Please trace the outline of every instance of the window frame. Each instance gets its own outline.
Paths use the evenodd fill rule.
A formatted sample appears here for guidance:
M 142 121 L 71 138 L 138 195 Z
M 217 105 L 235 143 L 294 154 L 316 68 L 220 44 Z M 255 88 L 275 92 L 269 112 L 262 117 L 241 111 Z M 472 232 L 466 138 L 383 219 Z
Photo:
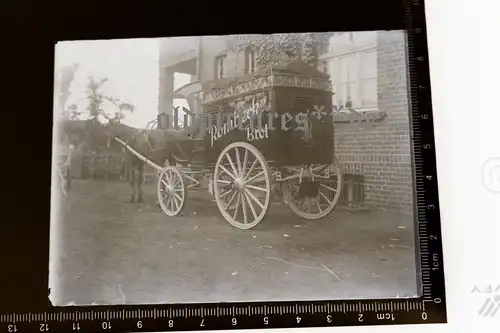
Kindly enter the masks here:
M 245 74 L 251 74 L 256 72 L 258 68 L 257 63 L 257 54 L 256 50 L 252 47 L 247 47 L 245 50 Z M 252 71 L 251 65 L 251 61 L 253 57 L 253 69 Z
M 333 105 L 339 106 L 338 101 L 341 83 L 348 83 L 339 81 L 340 75 L 340 59 L 347 56 L 353 56 L 357 59 L 355 61 L 358 69 L 355 81 L 349 78 L 349 82 L 355 82 L 356 95 L 357 95 L 356 101 L 353 100 L 352 108 L 358 111 L 378 111 L 378 95 L 375 96 L 375 104 L 369 105 L 363 105 L 363 101 L 364 81 L 377 79 L 379 75 L 377 66 L 375 69 L 375 77 L 371 78 L 365 77 L 364 72 L 364 67 L 366 63 L 363 59 L 365 54 L 371 52 L 375 52 L 375 59 L 379 58 L 376 38 L 361 38 L 358 43 L 356 33 L 353 33 L 352 38 L 346 38 L 351 41 L 347 44 L 341 44 L 337 45 L 334 38 L 340 37 L 345 39 L 346 35 L 342 34 L 334 35 L 330 42 L 329 52 L 322 53 L 318 58 L 318 69 L 323 72 L 324 64 L 325 60 L 328 64 L 328 69 L 327 73 L 330 74 L 332 79 L 333 75 L 337 75 L 332 83 L 332 91 L 334 94 L 332 98 Z M 378 90 L 378 81 L 375 85 Z M 340 110 L 346 110 L 345 107 Z
M 225 71 L 225 64 L 226 54 L 221 55 L 217 56 L 216 56 L 214 60 L 214 72 L 215 79 L 222 79 L 226 76 L 223 75 L 226 74 Z

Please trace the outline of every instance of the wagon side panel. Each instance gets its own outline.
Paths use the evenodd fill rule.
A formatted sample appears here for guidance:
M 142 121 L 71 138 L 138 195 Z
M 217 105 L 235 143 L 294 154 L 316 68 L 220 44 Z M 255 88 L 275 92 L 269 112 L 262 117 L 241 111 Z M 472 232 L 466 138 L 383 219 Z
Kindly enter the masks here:
M 281 151 L 285 152 L 282 163 L 288 165 L 313 164 L 331 164 L 333 159 L 334 151 L 333 119 L 331 114 L 332 106 L 332 93 L 319 90 L 294 87 L 277 87 L 275 90 L 275 102 L 276 112 L 283 118 L 290 119 L 286 114 L 291 115 L 291 120 L 286 124 L 286 128 L 281 130 L 281 136 L 286 139 Z

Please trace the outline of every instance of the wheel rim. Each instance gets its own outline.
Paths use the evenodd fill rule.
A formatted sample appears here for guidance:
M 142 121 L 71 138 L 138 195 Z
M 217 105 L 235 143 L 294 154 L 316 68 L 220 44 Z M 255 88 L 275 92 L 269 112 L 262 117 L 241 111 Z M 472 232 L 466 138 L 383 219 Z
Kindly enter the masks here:
M 159 204 L 164 212 L 169 216 L 175 216 L 181 213 L 184 207 L 186 200 L 186 188 L 183 176 L 177 168 L 169 166 L 162 171 L 158 179 L 158 184 L 157 191 Z
M 255 227 L 259 222 L 263 220 L 269 210 L 271 187 L 271 181 L 269 169 L 266 161 L 260 151 L 252 145 L 244 142 L 237 142 L 227 146 L 220 155 L 216 164 L 214 178 L 214 195 L 219 209 L 226 220 L 234 226 L 240 229 L 249 229 Z
M 328 215 L 334 208 L 337 204 L 342 190 L 342 170 L 340 162 L 336 159 L 334 159 L 334 174 L 330 175 L 330 179 L 326 180 L 319 178 L 315 179 L 319 184 L 319 192 L 317 198 L 298 198 L 299 178 L 283 183 L 282 186 L 284 199 L 291 210 L 302 218 L 313 220 L 322 218 Z M 313 170 L 315 169 L 324 170 L 324 167 L 328 167 L 330 166 L 313 165 Z M 296 172 L 297 168 L 289 168 Z M 313 171 L 313 175 L 316 175 Z

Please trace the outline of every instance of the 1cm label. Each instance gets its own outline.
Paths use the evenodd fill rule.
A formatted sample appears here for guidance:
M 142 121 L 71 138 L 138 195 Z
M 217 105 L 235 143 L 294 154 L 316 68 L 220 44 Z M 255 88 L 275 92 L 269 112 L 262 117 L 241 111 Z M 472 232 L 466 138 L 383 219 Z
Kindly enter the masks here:
M 439 256 L 437 253 L 434 253 L 432 256 L 432 270 L 435 271 L 439 270 L 440 269 Z
M 380 320 L 389 320 L 394 321 L 395 319 L 394 313 L 377 313 L 377 319 Z

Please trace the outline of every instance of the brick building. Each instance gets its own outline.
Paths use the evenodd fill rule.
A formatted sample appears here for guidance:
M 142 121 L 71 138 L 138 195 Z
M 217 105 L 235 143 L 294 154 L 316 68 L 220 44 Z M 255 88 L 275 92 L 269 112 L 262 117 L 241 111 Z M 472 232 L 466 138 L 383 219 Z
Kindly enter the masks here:
M 319 58 L 317 65 L 320 70 L 330 74 L 333 88 L 333 104 L 341 109 L 350 104 L 355 111 L 371 116 L 371 123 L 360 123 L 352 118 L 349 111 L 341 111 L 348 116 L 335 123 L 335 154 L 344 164 L 347 184 L 344 188 L 343 200 L 353 207 L 368 207 L 408 213 L 413 212 L 413 179 L 411 165 L 411 155 L 408 90 L 406 64 L 405 33 L 401 31 L 376 31 L 372 32 L 352 32 L 336 33 L 330 38 L 329 47 L 325 48 Z M 240 50 L 238 53 L 227 50 L 227 36 L 204 36 L 196 37 L 168 38 L 162 41 L 160 55 L 159 112 L 171 113 L 176 93 L 183 95 L 201 90 L 200 82 L 210 81 L 217 78 L 232 77 L 256 70 L 255 51 L 251 49 Z M 191 83 L 174 92 L 174 73 L 182 73 L 191 75 Z M 191 100 L 195 110 L 201 110 L 200 101 Z

